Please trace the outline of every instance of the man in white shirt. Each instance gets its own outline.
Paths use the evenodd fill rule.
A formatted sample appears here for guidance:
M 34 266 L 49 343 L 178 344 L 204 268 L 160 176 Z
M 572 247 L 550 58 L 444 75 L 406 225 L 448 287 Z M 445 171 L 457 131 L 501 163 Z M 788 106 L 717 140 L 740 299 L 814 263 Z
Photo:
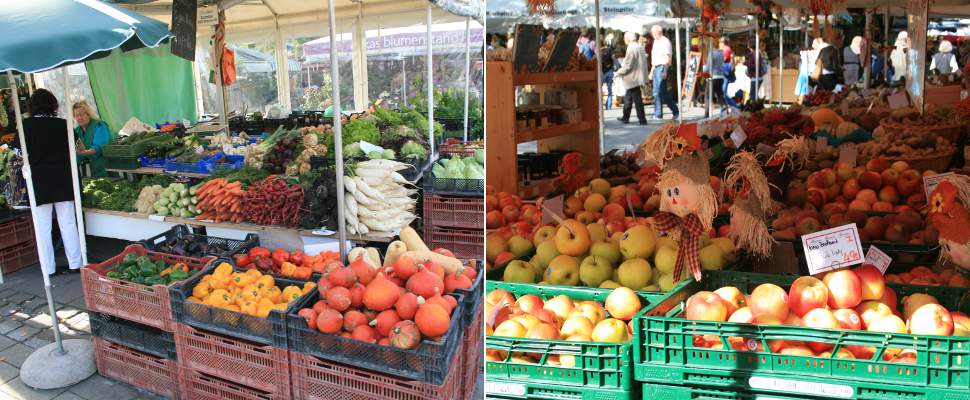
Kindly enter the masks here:
M 615 76 L 621 78 L 621 83 L 625 91 L 623 109 L 623 116 L 617 119 L 625 124 L 629 122 L 631 111 L 631 107 L 636 109 L 637 116 L 640 124 L 647 125 L 642 97 L 642 93 L 640 88 L 646 81 L 646 77 L 648 72 L 646 54 L 644 48 L 637 42 L 635 33 L 630 32 L 626 32 L 624 36 L 624 40 L 627 46 L 625 56 L 622 61 L 620 69 L 615 72 Z
M 651 54 L 651 59 L 652 69 L 651 74 L 653 82 L 654 112 L 654 119 L 658 121 L 662 121 L 663 113 L 663 105 L 667 104 L 671 111 L 675 120 L 679 117 L 679 111 L 676 103 L 673 98 L 668 92 L 666 87 L 669 67 L 670 67 L 673 55 L 672 45 L 669 39 L 664 36 L 662 31 L 662 27 L 658 25 L 654 25 L 651 29 L 651 34 L 654 39 Z

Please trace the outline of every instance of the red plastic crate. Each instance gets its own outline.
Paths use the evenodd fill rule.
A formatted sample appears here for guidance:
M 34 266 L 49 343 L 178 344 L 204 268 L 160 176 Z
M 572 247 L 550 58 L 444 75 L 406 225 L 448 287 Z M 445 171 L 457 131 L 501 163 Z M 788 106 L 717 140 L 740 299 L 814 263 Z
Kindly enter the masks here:
M 292 387 L 295 400 L 426 400 L 457 399 L 466 396 L 460 392 L 461 370 L 464 366 L 464 358 L 462 353 L 458 351 L 449 371 L 448 377 L 440 387 L 426 383 L 387 376 L 379 373 L 329 362 L 316 357 L 300 353 L 292 353 Z
M 452 228 L 481 229 L 485 228 L 484 217 L 484 197 L 462 197 L 440 196 L 433 193 L 425 192 L 423 202 L 425 224 L 437 227 Z
M 118 255 L 98 264 L 90 264 L 81 269 L 82 284 L 85 302 L 88 310 L 118 317 L 172 332 L 174 328 L 169 292 L 169 287 L 181 285 L 180 281 L 169 286 L 161 285 L 148 286 L 105 276 L 113 269 L 129 254 L 146 255 L 153 261 L 161 260 L 169 264 L 181 262 L 192 268 L 198 269 L 200 274 L 216 257 L 190 258 L 145 250 L 143 246 L 136 244 L 127 247 Z
M 483 355 L 484 351 L 483 334 L 483 318 L 481 301 L 479 301 L 474 321 L 468 326 L 463 339 L 462 348 L 464 364 L 463 372 L 460 387 L 460 393 L 469 398 L 474 395 L 478 383 L 484 373 L 483 366 Z
M 272 394 L 285 394 L 289 397 L 290 387 L 289 350 L 230 338 L 194 328 L 184 324 L 176 324 L 175 336 L 177 355 L 181 366 Z
M 179 366 L 179 382 L 182 398 L 192 400 L 291 400 L 290 392 L 275 394 L 244 386 L 238 383 L 225 380 L 188 368 Z
M 32 218 L 30 213 L 26 213 L 26 215 L 22 215 L 11 221 L 0 225 L 0 249 L 6 249 L 22 243 L 35 240 Z
M 484 230 L 450 229 L 431 226 L 426 224 L 424 228 L 424 239 L 430 249 L 440 248 L 450 249 L 458 259 L 479 260 L 484 259 Z
M 93 340 L 96 365 L 99 372 L 102 376 L 124 382 L 159 395 L 178 400 L 180 393 L 179 389 L 178 368 L 176 361 L 154 356 L 131 349 L 127 347 L 94 337 Z
M 1 250 L 0 251 L 0 267 L 5 275 L 38 263 L 38 254 L 34 240 L 30 241 Z

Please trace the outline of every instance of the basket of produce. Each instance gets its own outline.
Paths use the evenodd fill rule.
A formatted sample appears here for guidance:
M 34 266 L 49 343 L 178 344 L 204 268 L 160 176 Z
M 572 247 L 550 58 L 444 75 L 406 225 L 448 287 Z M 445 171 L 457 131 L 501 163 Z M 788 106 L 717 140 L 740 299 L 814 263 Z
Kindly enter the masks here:
M 200 153 L 186 152 L 165 162 L 164 171 L 195 173 L 206 173 L 211 170 L 210 165 L 225 157 L 222 152 L 210 153 Z
M 640 169 L 637 159 L 634 153 L 626 153 L 618 154 L 618 149 L 613 149 L 600 157 L 600 176 L 608 181 L 614 186 L 630 182 L 634 173 Z
M 179 287 L 184 280 L 195 277 L 199 272 L 213 261 L 215 257 L 191 258 L 150 251 L 139 244 L 127 246 L 122 253 L 101 263 L 88 265 L 81 269 L 81 277 L 85 303 L 88 310 L 122 318 L 172 332 L 173 326 L 171 307 L 169 300 L 169 289 Z
M 285 348 L 287 339 L 285 316 L 297 303 L 315 288 L 316 283 L 263 274 L 257 269 L 243 270 L 235 267 L 227 260 L 219 260 L 171 291 L 171 308 L 176 322 L 213 332 L 262 344 Z
M 894 134 L 902 132 L 925 135 L 929 137 L 942 137 L 951 142 L 959 142 L 963 132 L 963 123 L 956 119 L 956 114 L 952 106 L 941 106 L 937 107 L 928 105 L 926 112 L 922 114 L 913 109 L 905 109 L 894 112 L 880 122 L 880 126 L 890 134 Z
M 642 309 L 652 307 L 665 296 L 632 291 L 626 288 L 613 289 L 550 287 L 488 281 L 485 303 L 486 312 L 497 317 L 485 321 L 490 333 L 485 336 L 486 373 L 489 381 L 519 388 L 517 396 L 511 393 L 489 393 L 489 397 L 498 394 L 497 398 L 539 398 L 539 394 L 553 389 L 565 398 L 583 399 L 588 398 L 637 399 L 631 368 L 635 342 L 627 329 L 627 322 Z M 541 322 L 551 320 L 562 324 Z
M 945 137 L 926 130 L 904 129 L 890 129 L 880 126 L 873 131 L 873 141 L 863 143 L 858 146 L 858 156 L 860 163 L 876 158 L 883 158 L 893 161 L 904 161 L 917 170 L 924 171 L 931 169 L 938 171 L 945 170 L 955 153 L 955 142 Z
M 913 168 L 920 171 L 946 171 L 956 153 L 956 148 L 951 147 L 950 149 L 936 154 L 931 154 L 920 156 L 912 156 L 886 157 L 890 162 L 903 161 L 908 163 Z
M 912 399 L 962 398 L 970 388 L 967 372 L 970 347 L 965 314 L 970 308 L 964 288 L 885 284 L 881 272 L 870 264 L 831 272 L 818 277 L 708 271 L 700 282 L 685 281 L 656 305 L 640 312 L 633 320 L 634 348 L 634 378 L 638 381 L 696 387 L 715 387 L 765 396 L 780 394 L 809 395 L 823 389 L 842 398 L 862 398 L 867 393 L 880 393 L 881 398 Z
M 474 157 L 463 157 L 457 156 L 445 159 L 440 159 L 425 172 L 424 185 L 425 191 L 442 195 L 455 195 L 459 196 L 480 195 L 484 194 L 484 151 L 476 149 Z
M 252 233 L 246 235 L 244 240 L 229 239 L 195 234 L 185 225 L 176 225 L 169 230 L 153 237 L 140 241 L 143 246 L 150 250 L 192 257 L 212 256 L 221 257 L 230 257 L 236 254 L 244 253 L 259 245 L 259 239 L 257 235 Z
M 106 144 L 102 146 L 102 155 L 107 158 L 136 158 L 145 152 L 148 146 L 153 143 L 160 142 L 167 140 L 170 136 L 162 133 L 154 132 L 139 132 L 126 136 L 122 137 L 110 144 Z

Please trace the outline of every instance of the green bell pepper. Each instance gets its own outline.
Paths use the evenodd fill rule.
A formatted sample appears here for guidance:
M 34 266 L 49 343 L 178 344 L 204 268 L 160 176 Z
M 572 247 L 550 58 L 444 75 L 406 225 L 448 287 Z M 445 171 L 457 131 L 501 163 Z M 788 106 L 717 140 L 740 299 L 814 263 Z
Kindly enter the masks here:
M 106 275 L 111 278 L 120 279 L 121 277 L 121 273 L 114 271 L 110 271 L 112 272 L 108 272 Z
M 168 275 L 171 281 L 180 281 L 185 279 L 188 278 L 189 274 L 180 270 L 177 270 Z
M 130 266 L 135 264 L 138 258 L 139 257 L 132 253 L 129 253 L 123 258 L 122 265 L 127 266 L 125 267 Z

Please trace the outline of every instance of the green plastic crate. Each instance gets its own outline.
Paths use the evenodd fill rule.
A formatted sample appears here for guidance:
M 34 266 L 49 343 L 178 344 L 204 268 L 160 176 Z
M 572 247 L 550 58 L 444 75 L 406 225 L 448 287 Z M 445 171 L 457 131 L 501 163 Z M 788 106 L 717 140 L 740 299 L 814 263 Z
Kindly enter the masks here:
M 687 386 L 682 386 L 642 383 L 640 389 L 643 400 L 697 400 L 701 399 L 720 400 L 797 400 L 818 399 L 820 398 L 801 395 L 792 397 L 793 396 L 777 395 L 765 396 L 746 391 L 728 390 Z
M 140 162 L 138 157 L 105 157 L 105 168 L 110 169 L 131 170 L 140 168 L 141 166 Z
M 104 157 L 135 158 L 143 154 L 152 143 L 165 139 L 165 135 L 158 135 L 129 145 L 109 144 L 102 145 L 102 153 Z
M 488 377 L 485 382 L 484 392 L 486 399 L 499 399 L 508 400 L 531 399 L 582 400 L 635 400 L 640 398 L 636 389 L 638 385 L 634 385 L 634 390 L 629 390 L 605 388 L 589 388 L 550 383 L 531 381 L 512 381 Z
M 688 296 L 702 290 L 712 290 L 724 286 L 734 286 L 747 293 L 759 284 L 772 283 L 787 289 L 797 276 L 712 271 L 705 274 L 702 282 L 686 281 L 679 284 L 664 300 L 634 317 L 634 376 L 637 381 L 685 386 L 718 387 L 764 394 L 791 393 L 798 391 L 798 382 L 814 382 L 803 385 L 830 393 L 829 397 L 845 396 L 861 399 L 906 399 L 913 400 L 970 399 L 970 337 L 924 336 L 841 330 L 829 330 L 790 326 L 763 326 L 726 322 L 688 321 L 681 318 L 683 304 Z M 832 353 L 845 346 L 871 346 L 876 348 L 873 360 L 851 359 L 835 359 L 784 355 L 767 352 L 744 352 L 731 349 L 728 343 L 729 337 L 740 337 L 756 341 L 768 349 L 767 340 L 788 340 L 832 343 L 835 347 Z M 970 299 L 965 289 L 957 288 L 890 284 L 900 300 L 912 293 L 926 293 L 934 295 L 947 309 L 970 312 Z M 894 363 L 880 360 L 882 353 L 889 348 L 917 350 L 916 364 Z M 712 335 L 721 338 L 724 350 L 694 346 L 692 338 L 696 335 Z M 810 390 L 799 394 L 814 395 Z
M 486 378 L 490 381 L 497 379 L 513 383 L 532 385 L 533 390 L 540 390 L 544 384 L 580 395 L 555 398 L 572 399 L 591 399 L 600 397 L 586 397 L 585 391 L 607 391 L 623 393 L 625 397 L 609 397 L 614 398 L 630 398 L 629 394 L 634 386 L 631 367 L 633 340 L 623 343 L 607 343 L 528 339 L 492 336 L 486 336 L 485 349 L 507 352 L 507 361 L 486 361 Z M 612 290 L 561 286 L 545 286 L 489 281 L 486 285 L 486 293 L 503 288 L 517 298 L 523 295 L 534 294 L 545 300 L 560 295 L 565 295 L 575 300 L 591 300 L 603 303 Z M 577 367 L 563 367 L 549 363 L 551 355 L 574 355 Z M 540 354 L 537 364 L 514 363 L 508 360 L 513 353 Z M 643 307 L 647 307 L 665 296 L 643 292 L 638 292 Z M 545 399 L 549 396 L 538 396 L 526 398 Z

